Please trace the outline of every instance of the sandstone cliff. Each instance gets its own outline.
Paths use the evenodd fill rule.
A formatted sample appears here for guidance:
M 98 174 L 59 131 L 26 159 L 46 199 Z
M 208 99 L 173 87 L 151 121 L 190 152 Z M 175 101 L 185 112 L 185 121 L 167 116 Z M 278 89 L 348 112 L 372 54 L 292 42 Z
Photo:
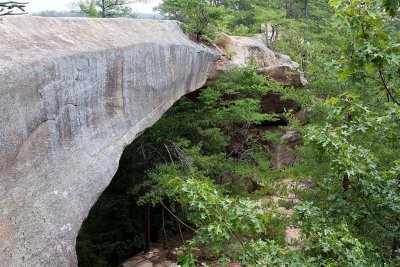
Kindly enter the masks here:
M 203 86 L 219 55 L 207 48 L 189 41 L 175 22 L 121 19 L 65 19 L 22 17 L 5 17 L 0 22 L 0 53 L 2 57 L 0 65 L 0 252 L 0 266 L 76 266 L 75 240 L 82 222 L 98 197 L 110 182 L 118 167 L 118 162 L 124 146 L 132 142 L 136 135 L 151 125 L 181 96 Z
M 123 148 L 139 134 L 154 123 L 180 97 L 199 88 L 225 71 L 235 66 L 241 66 L 254 56 L 259 60 L 269 78 L 286 83 L 292 81 L 297 84 L 301 78 L 297 65 L 286 57 L 275 54 L 264 46 L 243 37 L 234 37 L 232 48 L 236 53 L 234 61 L 221 56 L 221 52 L 190 41 L 182 32 L 176 22 L 147 20 L 113 19 L 7 17 L 0 20 L 0 53 L 2 57 L 0 65 L 0 266 L 76 266 L 75 242 L 80 227 L 92 206 L 114 176 Z M 294 75 L 288 79 L 278 71 L 287 69 Z
M 217 66 L 211 74 L 211 79 L 216 77 L 230 69 L 237 67 L 242 67 L 252 62 L 256 63 L 260 68 L 260 73 L 264 74 L 269 80 L 279 82 L 285 86 L 301 87 L 307 82 L 303 76 L 299 64 L 291 60 L 289 56 L 277 53 L 268 48 L 263 42 L 258 39 L 253 37 L 235 36 L 229 36 L 225 34 L 222 34 L 215 42 L 221 53 L 223 55 L 218 62 Z

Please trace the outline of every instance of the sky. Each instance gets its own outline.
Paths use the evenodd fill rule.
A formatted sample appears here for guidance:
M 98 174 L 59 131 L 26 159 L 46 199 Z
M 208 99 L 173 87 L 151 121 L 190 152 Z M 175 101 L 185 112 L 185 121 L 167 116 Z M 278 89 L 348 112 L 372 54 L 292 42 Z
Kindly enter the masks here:
M 56 11 L 70 10 L 71 3 L 78 2 L 78 0 L 26 0 L 30 2 L 28 3 L 26 10 L 27 12 L 32 13 L 41 11 L 46 10 L 58 10 Z M 131 4 L 133 10 L 142 13 L 152 13 L 152 9 L 159 4 L 162 0 L 146 0 L 148 1 L 141 1 L 147 3 L 137 3 Z

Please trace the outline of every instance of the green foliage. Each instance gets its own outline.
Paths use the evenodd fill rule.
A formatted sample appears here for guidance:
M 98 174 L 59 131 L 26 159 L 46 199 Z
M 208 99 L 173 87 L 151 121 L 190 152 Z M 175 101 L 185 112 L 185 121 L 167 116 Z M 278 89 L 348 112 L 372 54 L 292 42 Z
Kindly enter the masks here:
M 266 238 L 282 243 L 286 224 L 279 215 L 271 219 L 267 226 L 268 212 L 255 200 L 246 199 L 249 183 L 267 180 L 270 167 L 269 155 L 257 140 L 250 132 L 250 128 L 267 120 L 276 120 L 274 115 L 262 114 L 260 110 L 260 100 L 269 90 L 266 79 L 257 73 L 256 65 L 239 69 L 235 69 L 223 76 L 211 86 L 203 90 L 195 101 L 181 100 L 153 127 L 139 138 L 142 145 L 151 143 L 157 152 L 152 153 L 155 157 L 150 156 L 150 152 L 145 152 L 154 164 L 149 173 L 147 183 L 143 184 L 143 188 L 152 188 L 137 202 L 141 205 L 150 201 L 156 206 L 160 203 L 170 203 L 174 212 L 196 227 L 196 236 L 187 246 L 179 262 L 184 266 L 193 266 L 196 257 L 194 251 L 198 248 L 206 245 L 212 255 L 224 262 L 228 260 L 245 258 L 247 242 L 256 238 Z M 162 130 L 170 127 L 170 131 Z
M 267 266 L 277 266 L 275 267 L 284 266 L 318 266 L 314 264 L 313 265 L 312 261 L 305 258 L 299 253 L 294 252 L 289 248 L 280 246 L 275 242 L 271 240 L 265 240 L 260 239 L 249 241 L 246 247 L 247 253 L 242 256 L 241 261 L 245 266 L 254 266 L 258 267 Z
M 224 12 L 223 8 L 210 6 L 208 1 L 204 0 L 165 0 L 156 9 L 169 18 L 178 20 L 182 22 L 184 30 L 195 35 L 196 41 L 212 41 L 217 33 L 217 25 L 222 18 Z
M 341 78 L 359 82 L 363 80 L 368 79 L 369 84 L 381 91 L 385 98 L 400 105 L 399 77 L 400 69 L 400 58 L 399 35 L 394 33 L 398 30 L 398 20 L 395 16 L 397 12 L 398 1 L 386 1 L 334 0 L 330 2 L 336 13 L 336 25 L 344 31 L 348 32 L 351 39 L 349 44 L 343 51 L 344 57 L 338 61 Z
M 356 97 L 351 95 L 343 95 L 337 98 L 333 98 L 327 101 L 327 106 L 329 117 L 325 125 L 310 127 L 306 136 L 307 144 L 316 149 L 318 154 L 322 156 L 322 160 L 329 162 L 329 170 L 321 184 L 321 193 L 331 202 L 323 207 L 332 224 L 345 222 L 362 241 L 370 243 L 376 251 L 380 251 L 382 260 L 390 262 L 395 258 L 396 252 L 392 253 L 392 246 L 396 246 L 400 233 L 400 214 L 399 159 L 400 152 L 399 148 L 400 142 L 399 130 L 400 108 L 391 104 L 387 104 L 387 109 L 381 113 L 373 112 L 358 102 Z M 385 144 L 383 151 L 381 146 L 375 144 Z
M 209 257 L 213 256 L 222 263 L 227 263 L 232 260 L 239 260 L 246 266 L 255 266 L 262 256 L 268 255 L 268 259 L 272 257 L 274 262 L 284 262 L 280 259 L 274 258 L 282 254 L 275 251 L 276 255 L 270 252 L 272 249 L 268 247 L 261 256 L 255 245 L 258 244 L 264 244 L 263 248 L 267 248 L 267 244 L 284 251 L 285 249 L 277 245 L 273 239 L 267 239 L 270 241 L 261 241 L 276 235 L 277 228 L 286 229 L 285 225 L 280 217 L 271 218 L 273 209 L 264 207 L 260 202 L 241 197 L 239 198 L 233 198 L 221 193 L 221 188 L 217 186 L 209 180 L 204 178 L 200 180 L 192 178 L 183 179 L 177 178 L 171 178 L 167 180 L 158 180 L 158 186 L 162 187 L 169 199 L 179 204 L 182 209 L 184 209 L 185 218 L 196 227 L 196 236 L 180 249 L 184 252 L 178 259 L 178 264 L 185 266 L 195 266 L 201 259 L 197 258 L 197 251 L 202 248 L 208 249 Z
M 188 215 L 187 219 L 196 225 L 196 237 L 190 241 L 185 249 L 187 253 L 191 254 L 201 245 L 207 245 L 218 258 L 226 260 L 230 258 L 236 259 L 245 252 L 244 237 L 249 236 L 255 237 L 264 234 L 266 229 L 265 225 L 268 220 L 268 216 L 265 211 L 256 203 L 247 199 L 241 198 L 230 198 L 222 195 L 212 183 L 205 180 L 200 181 L 192 178 L 184 180 L 177 178 L 169 181 L 167 185 L 174 194 L 168 196 L 175 200 L 184 208 L 188 210 Z
M 257 67 L 252 65 L 241 69 L 234 69 L 216 81 L 214 85 L 207 89 L 200 95 L 199 99 L 203 105 L 203 112 L 206 112 L 202 124 L 203 127 L 218 126 L 223 127 L 228 125 L 243 124 L 258 124 L 267 120 L 277 120 L 274 115 L 260 113 L 260 103 L 261 97 L 265 95 L 269 90 L 265 78 L 257 73 Z
M 127 0 L 87 0 L 78 2 L 79 7 L 83 13 L 90 17 L 100 17 L 105 18 L 114 17 L 129 16 L 132 12 L 131 8 L 127 6 L 131 2 Z
M 336 12 L 335 19 L 336 26 L 348 36 L 349 42 L 342 50 L 342 57 L 335 61 L 341 83 L 347 83 L 346 89 L 355 93 L 343 94 L 329 99 L 324 106 L 320 106 L 320 111 L 326 116 L 325 121 L 307 128 L 305 140 L 315 158 L 317 164 L 324 167 L 324 174 L 314 174 L 314 179 L 319 183 L 319 189 L 315 192 L 314 203 L 300 212 L 303 230 L 308 237 L 317 241 L 319 245 L 312 245 L 312 250 L 321 250 L 329 254 L 321 254 L 320 259 L 334 258 L 335 265 L 349 264 L 353 266 L 377 266 L 383 263 L 389 266 L 397 266 L 399 262 L 400 214 L 400 194 L 398 165 L 400 152 L 399 136 L 398 73 L 399 65 L 398 35 L 395 30 L 398 26 L 394 17 L 396 12 L 389 8 L 381 8 L 388 4 L 380 1 L 330 1 Z M 348 237 L 346 241 L 352 243 L 325 243 L 330 240 L 337 240 L 339 236 Z M 318 215 L 304 216 L 307 212 L 318 212 Z M 341 256 L 350 247 L 354 247 L 353 252 L 349 251 Z M 345 255 L 353 255 L 350 259 Z M 317 221 L 311 217 L 321 219 Z
M 352 235 L 346 222 L 339 220 L 336 224 L 329 220 L 330 216 L 326 216 L 322 211 L 315 207 L 310 203 L 305 203 L 304 205 L 297 207 L 297 219 L 301 222 L 302 233 L 307 240 L 306 254 L 316 262 L 320 266 L 375 266 L 379 265 L 379 261 L 376 260 L 376 256 L 370 249 L 368 245 L 364 245 L 356 238 Z
M 73 11 L 74 10 L 68 11 L 61 11 L 49 10 L 46 10 L 35 13 L 32 13 L 32 16 L 51 17 L 82 17 L 85 15 L 81 12 Z

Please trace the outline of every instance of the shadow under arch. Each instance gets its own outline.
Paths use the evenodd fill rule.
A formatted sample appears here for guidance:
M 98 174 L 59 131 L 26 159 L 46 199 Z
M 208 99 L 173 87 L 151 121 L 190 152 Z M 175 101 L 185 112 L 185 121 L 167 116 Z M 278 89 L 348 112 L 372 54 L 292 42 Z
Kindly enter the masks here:
M 143 157 L 139 151 L 140 140 L 134 140 L 134 142 L 125 148 L 120 160 L 118 170 L 110 184 L 102 194 L 90 211 L 88 216 L 82 225 L 76 241 L 76 249 L 79 267 L 111 267 L 116 266 L 138 253 L 144 250 L 146 243 L 146 217 L 145 206 L 138 206 L 137 201 L 144 193 L 140 185 L 143 180 L 146 177 Z M 159 212 L 153 208 L 151 212 L 152 221 L 151 226 L 151 232 L 152 242 L 157 242 L 160 223 Z

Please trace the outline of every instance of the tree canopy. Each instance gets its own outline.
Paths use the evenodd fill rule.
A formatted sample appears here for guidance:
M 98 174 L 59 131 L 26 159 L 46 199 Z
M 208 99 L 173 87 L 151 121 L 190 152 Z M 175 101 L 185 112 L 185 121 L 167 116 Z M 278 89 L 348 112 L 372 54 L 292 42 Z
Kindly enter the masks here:
M 78 2 L 78 4 L 82 12 L 88 16 L 93 17 L 100 17 L 104 18 L 115 17 L 127 16 L 132 14 L 132 9 L 128 5 L 135 1 L 123 0 L 86 0 Z

